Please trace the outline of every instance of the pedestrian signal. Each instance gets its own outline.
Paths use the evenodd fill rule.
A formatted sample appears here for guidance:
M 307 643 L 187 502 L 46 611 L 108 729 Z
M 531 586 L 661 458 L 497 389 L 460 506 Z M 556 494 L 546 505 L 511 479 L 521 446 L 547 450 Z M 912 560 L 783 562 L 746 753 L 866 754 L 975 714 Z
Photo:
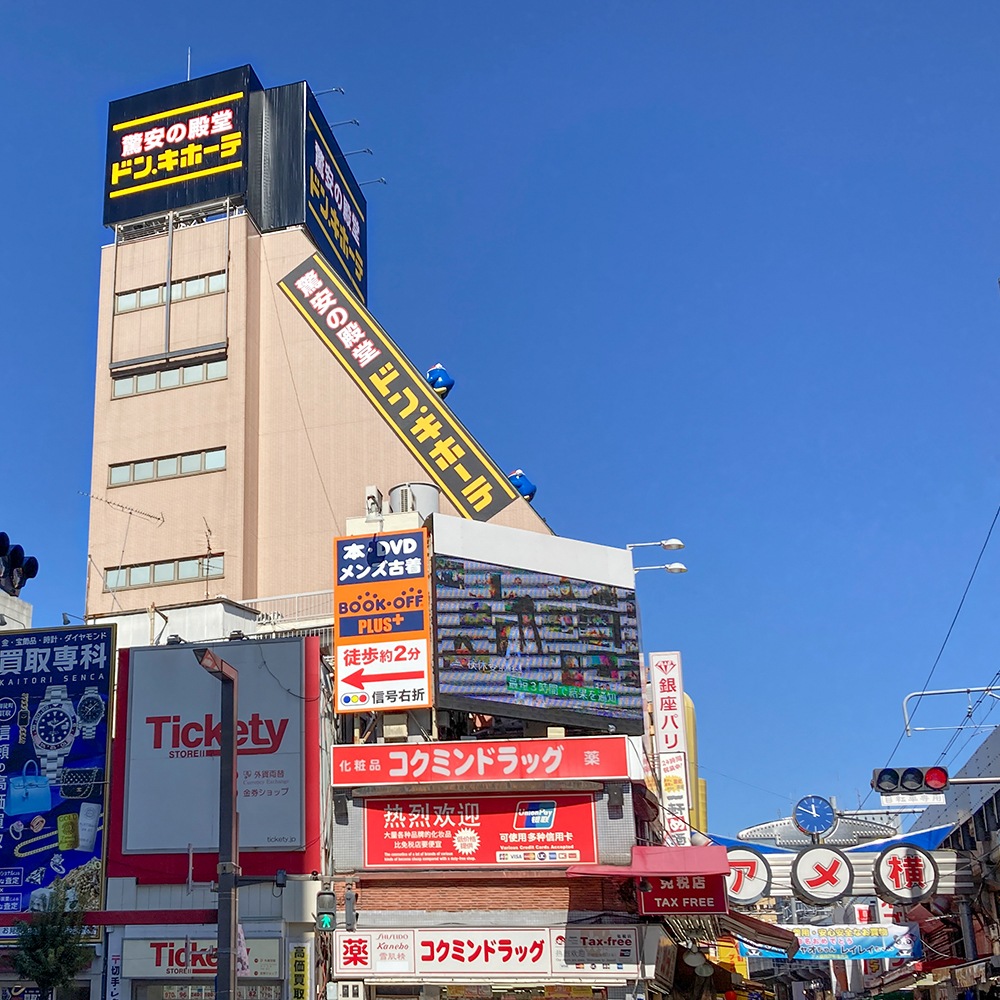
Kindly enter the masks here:
M 947 769 L 939 766 L 930 767 L 884 768 L 874 770 L 871 784 L 873 789 L 883 794 L 892 795 L 915 795 L 944 793 L 950 783 Z
M 317 894 L 316 903 L 316 914 L 315 931 L 320 932 L 333 932 L 336 928 L 336 895 L 332 892 L 323 891 Z

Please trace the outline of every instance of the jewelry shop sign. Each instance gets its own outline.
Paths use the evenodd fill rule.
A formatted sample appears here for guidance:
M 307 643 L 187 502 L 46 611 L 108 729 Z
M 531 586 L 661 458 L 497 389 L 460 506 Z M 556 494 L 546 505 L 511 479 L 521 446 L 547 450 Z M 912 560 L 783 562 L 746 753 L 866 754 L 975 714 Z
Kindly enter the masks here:
M 10 913 L 44 909 L 53 891 L 64 887 L 70 904 L 82 910 L 100 909 L 103 899 L 103 870 L 102 865 L 108 735 L 106 717 L 115 641 L 114 626 L 46 629 L 0 633 L 0 912 Z M 13 938 L 16 928 L 0 928 L 0 936 Z
M 634 926 L 592 926 L 576 927 L 461 929 L 392 929 L 361 932 L 338 931 L 335 935 L 335 975 L 345 978 L 386 979 L 439 979 L 443 975 L 462 980 L 485 978 L 503 981 L 547 978 L 621 980 L 639 976 L 638 934 Z

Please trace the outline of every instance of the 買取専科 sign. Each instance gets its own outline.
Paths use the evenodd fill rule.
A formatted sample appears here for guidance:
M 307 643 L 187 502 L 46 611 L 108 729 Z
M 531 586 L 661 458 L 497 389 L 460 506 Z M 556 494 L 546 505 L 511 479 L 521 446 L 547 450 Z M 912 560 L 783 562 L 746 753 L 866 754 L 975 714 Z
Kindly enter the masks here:
M 435 393 L 423 377 L 346 286 L 342 278 L 318 255 L 311 256 L 287 275 L 277 284 L 435 483 L 464 517 L 486 522 L 519 496 L 511 483 Z
M 336 538 L 334 543 L 335 677 L 335 706 L 337 712 L 397 711 L 431 706 L 431 685 L 428 535 L 425 528 L 408 531 Z
M 82 910 L 100 909 L 103 901 L 103 855 L 108 742 L 107 709 L 114 652 L 114 626 L 63 628 L 0 633 L 0 755 L 4 762 L 0 780 L 0 913 L 44 910 L 57 882 L 66 888 L 70 904 Z M 15 937 L 14 926 L 0 930 L 1 937 Z

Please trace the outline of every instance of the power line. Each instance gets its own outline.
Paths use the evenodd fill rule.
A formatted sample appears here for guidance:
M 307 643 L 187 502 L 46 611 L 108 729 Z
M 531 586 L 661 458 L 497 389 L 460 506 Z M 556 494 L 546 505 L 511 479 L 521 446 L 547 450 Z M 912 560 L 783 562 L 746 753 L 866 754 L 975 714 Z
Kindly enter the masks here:
M 927 691 L 930 682 L 938 666 L 974 580 L 1000 515 L 1000 505 L 998 505 L 989 528 L 959 602 L 940 647 L 927 676 L 924 681 L 910 717 L 911 721 L 920 703 L 920 696 Z M 888 766 L 906 734 L 904 727 L 886 761 L 884 766 Z M 861 804 L 862 808 L 872 794 L 870 789 Z

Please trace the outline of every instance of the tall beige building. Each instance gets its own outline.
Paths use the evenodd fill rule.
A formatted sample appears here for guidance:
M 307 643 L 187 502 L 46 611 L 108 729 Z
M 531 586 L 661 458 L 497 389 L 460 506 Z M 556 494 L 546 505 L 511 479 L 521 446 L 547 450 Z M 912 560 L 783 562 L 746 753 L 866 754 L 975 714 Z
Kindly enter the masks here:
M 86 614 L 96 616 L 224 596 L 235 601 L 327 590 L 332 586 L 331 539 L 344 532 L 345 518 L 364 513 L 365 486 L 373 483 L 385 492 L 398 483 L 425 482 L 430 478 L 277 286 L 277 281 L 317 250 L 302 226 L 263 235 L 242 207 L 222 204 L 115 229 L 116 241 L 102 249 Z M 496 523 L 547 533 L 546 524 L 525 500 L 517 499 L 494 517 Z M 442 494 L 441 512 L 458 513 Z

